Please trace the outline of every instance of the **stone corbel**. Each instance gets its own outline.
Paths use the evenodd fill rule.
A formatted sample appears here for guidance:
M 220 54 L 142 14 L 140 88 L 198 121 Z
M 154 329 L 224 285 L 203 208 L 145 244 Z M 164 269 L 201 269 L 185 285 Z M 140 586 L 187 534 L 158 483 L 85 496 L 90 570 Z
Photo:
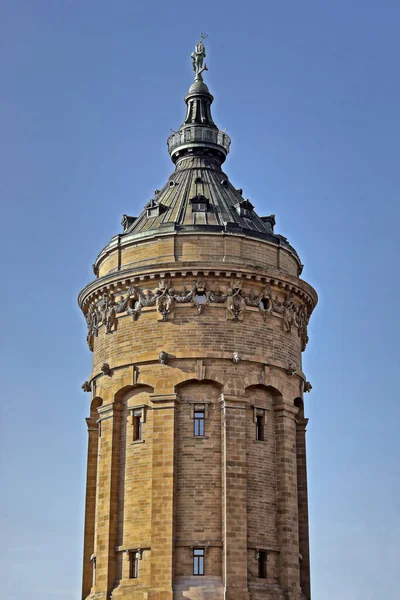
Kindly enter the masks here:
M 86 381 L 82 384 L 81 389 L 85 392 L 91 392 L 91 385 L 89 381 Z

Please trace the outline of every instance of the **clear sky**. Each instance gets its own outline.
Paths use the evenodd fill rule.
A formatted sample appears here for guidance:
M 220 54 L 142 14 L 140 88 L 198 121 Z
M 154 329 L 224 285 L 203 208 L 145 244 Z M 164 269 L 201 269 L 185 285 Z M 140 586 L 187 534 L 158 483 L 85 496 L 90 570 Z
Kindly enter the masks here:
M 6 600 L 48 600 L 80 598 L 88 397 L 79 388 L 90 372 L 91 355 L 85 343 L 86 327 L 75 300 L 80 289 L 92 278 L 91 263 L 110 237 L 120 231 L 121 213 L 136 215 L 173 170 L 165 144 L 171 127 L 178 128 L 184 117 L 183 97 L 192 81 L 190 55 L 201 31 L 208 32 L 206 81 L 215 97 L 213 116 L 221 129 L 227 126 L 233 149 L 224 168 L 235 186 L 242 187 L 260 215 L 276 213 L 277 230 L 296 247 L 305 265 L 303 276 L 318 290 L 320 301 L 311 321 L 309 346 L 304 356 L 304 371 L 314 387 L 307 397 L 312 584 L 314 600 L 398 600 L 400 550 L 399 408 L 399 316 L 392 303 L 399 304 L 399 156 L 400 122 L 399 36 L 400 4 L 394 0 L 256 0 L 149 1 L 121 0 L 2 0 L 0 24 L 0 175 L 2 247 L 1 340 L 2 393 L 1 410 L 1 585 Z

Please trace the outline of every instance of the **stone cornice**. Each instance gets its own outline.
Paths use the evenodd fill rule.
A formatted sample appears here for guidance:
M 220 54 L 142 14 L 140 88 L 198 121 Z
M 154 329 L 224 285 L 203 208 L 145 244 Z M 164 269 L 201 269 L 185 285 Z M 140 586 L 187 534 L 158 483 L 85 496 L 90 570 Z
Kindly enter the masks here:
M 169 231 L 151 230 L 142 234 L 115 235 L 105 247 L 98 254 L 92 267 L 96 273 L 101 261 L 114 252 L 118 252 L 125 248 L 142 242 L 146 243 L 161 238 L 181 236 L 227 236 L 248 239 L 281 249 L 286 250 L 298 263 L 301 272 L 303 266 L 297 253 L 293 247 L 281 236 L 274 234 L 267 234 L 258 235 L 254 232 L 249 231 L 245 233 L 241 232 L 227 232 L 224 227 L 218 226 L 212 227 L 208 226 L 207 230 L 201 229 L 188 231 L 176 230 Z
M 219 360 L 225 360 L 232 365 L 232 356 L 230 352 L 216 352 L 210 351 L 205 354 L 200 352 L 198 356 L 192 353 L 190 357 L 183 353 L 177 353 L 171 361 L 170 367 L 173 367 L 173 360 L 182 361 L 189 361 L 208 360 L 212 361 Z M 246 361 L 258 365 L 263 368 L 274 368 L 283 371 L 287 374 L 288 366 L 279 361 L 271 362 L 271 359 L 266 359 L 262 356 L 251 354 L 244 354 L 241 358 L 242 362 Z M 158 355 L 155 353 L 154 358 L 148 358 L 130 363 L 126 363 L 119 365 L 112 365 L 110 369 L 114 372 L 124 369 L 128 369 L 132 367 L 136 369 L 141 366 L 159 365 Z M 291 376 L 297 378 L 303 382 L 307 379 L 302 371 L 295 371 Z M 102 377 L 106 377 L 100 370 L 88 380 L 92 382 Z M 177 394 L 165 394 L 166 401 L 177 400 Z M 196 401 L 189 401 L 189 403 L 197 404 L 208 403 L 208 401 Z M 164 395 L 154 394 L 155 397 L 160 398 L 159 402 L 163 401 Z M 138 381 L 133 384 L 133 386 L 141 386 L 144 382 Z M 192 375 L 197 379 L 196 372 L 196 367 L 194 367 Z M 112 406 L 112 404 L 108 404 L 98 410 L 101 410 Z M 240 397 L 233 395 L 233 400 Z M 225 398 L 230 397 L 230 395 L 225 394 Z M 265 381 L 265 386 L 270 384 Z
M 190 278 L 199 276 L 206 277 L 219 277 L 229 283 L 229 278 L 235 278 L 244 282 L 258 282 L 265 285 L 273 285 L 285 291 L 294 292 L 305 300 L 313 309 L 319 300 L 316 291 L 305 281 L 272 267 L 267 269 L 257 270 L 252 267 L 245 267 L 241 266 L 228 268 L 213 268 L 203 265 L 193 267 L 193 263 L 186 268 L 184 264 L 180 264 L 178 270 L 175 262 L 168 265 L 164 265 L 162 270 L 158 267 L 152 268 L 147 267 L 141 271 L 138 267 L 125 269 L 110 273 L 89 283 L 80 293 L 78 297 L 78 303 L 83 311 L 86 305 L 94 299 L 98 299 L 105 293 L 120 293 L 132 285 L 138 285 L 167 278 Z

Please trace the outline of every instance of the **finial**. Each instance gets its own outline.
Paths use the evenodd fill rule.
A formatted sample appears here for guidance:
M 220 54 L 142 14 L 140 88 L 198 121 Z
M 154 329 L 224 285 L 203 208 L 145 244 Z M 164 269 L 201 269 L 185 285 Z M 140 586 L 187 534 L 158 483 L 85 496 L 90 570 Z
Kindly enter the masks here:
M 205 47 L 203 41 L 205 39 L 208 37 L 206 33 L 201 33 L 201 39 L 199 43 L 195 47 L 195 51 L 191 54 L 193 69 L 195 76 L 194 81 L 203 81 L 202 72 L 208 70 L 206 63 L 203 61 L 206 57 Z

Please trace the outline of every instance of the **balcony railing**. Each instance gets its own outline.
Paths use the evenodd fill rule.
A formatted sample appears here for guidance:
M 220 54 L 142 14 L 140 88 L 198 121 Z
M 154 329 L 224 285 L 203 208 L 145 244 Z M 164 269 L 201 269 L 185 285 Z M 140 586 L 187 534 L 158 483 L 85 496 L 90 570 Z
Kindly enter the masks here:
M 224 132 L 206 127 L 196 126 L 188 126 L 177 132 L 170 135 L 167 141 L 169 153 L 172 154 L 173 151 L 180 146 L 198 142 L 203 143 L 209 143 L 222 146 L 228 155 L 229 152 L 231 141 L 230 137 Z

